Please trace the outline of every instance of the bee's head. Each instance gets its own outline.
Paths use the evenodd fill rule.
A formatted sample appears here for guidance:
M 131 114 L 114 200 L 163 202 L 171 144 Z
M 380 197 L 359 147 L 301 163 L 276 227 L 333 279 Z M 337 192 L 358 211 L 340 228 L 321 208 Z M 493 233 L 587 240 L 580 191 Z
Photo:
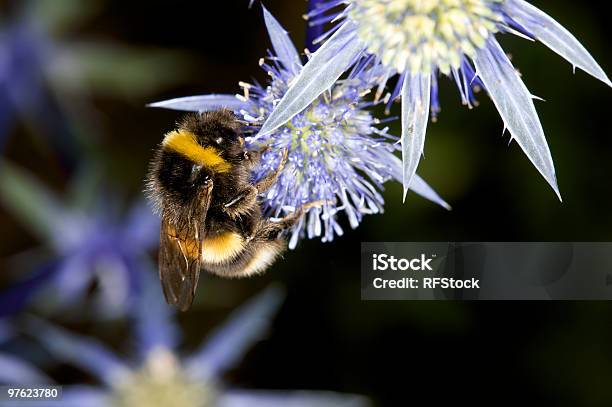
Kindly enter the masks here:
M 148 190 L 153 191 L 152 196 L 158 208 L 168 204 L 178 207 L 193 201 L 204 184 L 217 175 L 229 172 L 241 161 L 248 157 L 240 123 L 231 111 L 225 110 L 218 111 L 187 115 L 178 125 L 177 129 L 166 134 L 159 150 L 153 161 L 148 178 L 149 182 Z M 155 191 L 160 191 L 164 194 L 162 198 L 155 196 Z
M 178 126 L 196 135 L 198 143 L 204 147 L 212 147 L 216 149 L 224 159 L 231 161 L 239 161 L 246 157 L 246 147 L 241 123 L 235 115 L 229 110 L 223 109 L 224 110 L 213 111 L 187 115 Z

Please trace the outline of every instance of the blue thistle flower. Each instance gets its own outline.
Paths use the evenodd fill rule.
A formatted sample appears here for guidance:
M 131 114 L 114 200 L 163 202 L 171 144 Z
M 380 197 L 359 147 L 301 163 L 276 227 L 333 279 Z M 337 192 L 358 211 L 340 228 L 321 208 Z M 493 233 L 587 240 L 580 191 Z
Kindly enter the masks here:
M 91 174 L 82 173 L 73 184 L 69 196 L 76 199 L 69 201 L 62 199 L 17 166 L 5 162 L 0 165 L 0 201 L 5 209 L 9 211 L 44 244 L 32 251 L 43 256 L 24 255 L 28 263 L 15 268 L 33 270 L 25 277 L 20 274 L 21 281 L 3 291 L 0 296 L 0 315 L 15 313 L 32 301 L 44 304 L 45 310 L 56 308 L 64 310 L 71 308 L 83 313 L 83 307 L 72 306 L 84 300 L 94 282 L 98 287 L 93 297 L 94 315 L 100 318 L 115 317 L 126 312 L 139 289 L 136 275 L 144 270 L 153 272 L 153 268 L 148 259 L 150 250 L 158 245 L 159 219 L 153 215 L 144 201 L 139 201 L 124 214 L 119 215 L 112 206 L 119 198 L 110 194 L 95 193 L 91 189 L 95 182 Z M 104 203 L 90 202 L 91 196 L 104 196 Z M 43 258 L 40 264 L 32 265 L 32 258 Z
M 392 179 L 401 180 L 401 161 L 393 154 L 399 149 L 398 138 L 388 133 L 388 128 L 379 126 L 383 123 L 367 109 L 377 103 L 364 98 L 386 72 L 381 66 L 358 65 L 353 69 L 347 79 L 337 82 L 324 95 L 318 95 L 307 105 L 285 123 L 269 133 L 257 132 L 261 124 L 274 110 L 302 69 L 300 56 L 286 32 L 272 15 L 264 8 L 264 17 L 275 53 L 259 63 L 271 78 L 267 85 L 240 83 L 244 95 L 209 95 L 181 98 L 155 103 L 150 106 L 192 111 L 203 111 L 223 107 L 232 109 L 245 121 L 252 136 L 246 139 L 251 149 L 268 148 L 254 174 L 256 181 L 277 168 L 284 150 L 288 150 L 288 160 L 276 184 L 263 197 L 264 207 L 270 217 L 279 217 L 311 202 L 322 202 L 322 205 L 309 208 L 306 215 L 292 230 L 289 247 L 294 248 L 300 236 L 319 237 L 326 242 L 343 233 L 337 216 L 344 212 L 352 228 L 357 228 L 364 215 L 383 212 L 384 200 L 380 192 L 385 182 Z M 417 175 L 410 189 L 448 209 L 448 205 Z
M 42 402 L 47 406 L 96 406 L 105 407 L 162 406 L 207 407 L 222 406 L 231 407 L 264 406 L 269 407 L 293 405 L 298 406 L 327 406 L 366 407 L 371 403 L 363 396 L 330 392 L 251 390 L 236 389 L 224 383 L 223 374 L 234 367 L 255 342 L 266 334 L 283 298 L 282 291 L 276 287 L 270 287 L 233 312 L 228 321 L 213 331 L 206 341 L 189 354 L 183 355 L 176 349 L 180 338 L 172 311 L 163 303 L 160 286 L 152 274 L 141 274 L 144 291 L 132 315 L 136 328 L 136 352 L 130 352 L 130 357 L 123 357 L 95 339 L 75 334 L 38 319 L 30 318 L 25 322 L 26 331 L 37 339 L 56 360 L 76 367 L 90 374 L 99 384 L 82 384 L 63 386 L 61 401 Z M 0 353 L 0 384 L 40 384 L 53 381 L 31 363 L 6 353 Z
M 552 158 L 534 105 L 532 96 L 495 38 L 495 33 L 510 33 L 533 40 L 538 40 L 570 62 L 608 85 L 612 85 L 605 73 L 575 37 L 551 17 L 523 0 L 315 0 L 316 8 L 307 14 L 311 25 L 338 22 L 333 29 L 317 40 L 326 42 L 313 55 L 270 114 L 260 131 L 260 137 L 273 133 L 298 114 L 324 92 L 346 71 L 357 62 L 382 65 L 387 72 L 378 83 L 379 97 L 389 77 L 398 75 L 397 85 L 387 96 L 389 101 L 402 97 L 402 130 L 403 184 L 405 193 L 414 181 L 414 175 L 423 151 L 426 129 L 431 109 L 434 115 L 439 109 L 436 83 L 438 72 L 451 77 L 456 81 L 464 104 L 470 106 L 474 103 L 473 88 L 477 84 L 488 92 L 512 137 L 560 197 Z

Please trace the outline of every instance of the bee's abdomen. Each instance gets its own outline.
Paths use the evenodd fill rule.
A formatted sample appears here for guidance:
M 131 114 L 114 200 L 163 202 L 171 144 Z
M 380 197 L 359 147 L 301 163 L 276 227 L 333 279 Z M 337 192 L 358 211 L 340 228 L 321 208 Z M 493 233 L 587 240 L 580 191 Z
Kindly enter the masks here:
M 269 241 L 254 241 L 246 242 L 242 239 L 240 244 L 234 242 L 233 238 L 226 237 L 222 245 L 216 246 L 209 246 L 209 250 L 214 247 L 213 251 L 208 252 L 204 246 L 202 255 L 204 262 L 204 268 L 209 272 L 224 277 L 246 277 L 263 272 L 272 264 L 285 248 L 285 244 L 283 240 Z M 213 256 L 217 260 L 221 261 L 209 262 Z
M 235 232 L 228 231 L 213 237 L 208 237 L 203 240 L 202 249 L 202 259 L 205 264 L 222 264 L 233 260 L 243 252 L 245 247 L 245 241 L 241 235 Z

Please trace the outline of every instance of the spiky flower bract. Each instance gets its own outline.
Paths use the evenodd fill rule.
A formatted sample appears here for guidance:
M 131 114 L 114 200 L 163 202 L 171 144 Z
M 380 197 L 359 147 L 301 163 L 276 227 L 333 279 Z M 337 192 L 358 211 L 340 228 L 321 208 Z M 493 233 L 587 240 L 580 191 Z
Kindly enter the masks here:
M 261 128 L 260 134 L 265 135 L 273 132 L 298 114 L 353 65 L 367 63 L 382 66 L 386 71 L 377 87 L 381 92 L 390 76 L 398 75 L 397 85 L 387 96 L 390 102 L 401 96 L 402 102 L 402 133 L 403 183 L 405 192 L 413 184 L 416 169 L 423 151 L 427 124 L 431 111 L 434 115 L 439 108 L 437 90 L 437 77 L 439 73 L 452 77 L 457 84 L 464 104 L 471 106 L 474 101 L 472 87 L 477 84 L 488 92 L 512 137 L 560 197 L 551 154 L 530 93 L 496 39 L 495 33 L 511 33 L 533 40 L 539 40 L 571 63 L 607 84 L 612 85 L 605 73 L 576 38 L 551 17 L 523 0 L 320 0 L 316 8 L 307 15 L 313 25 L 335 22 L 335 27 L 318 39 L 325 42 L 304 67 Z
M 380 192 L 385 182 L 392 179 L 401 180 L 401 161 L 394 154 L 399 148 L 397 137 L 388 134 L 388 129 L 380 127 L 381 123 L 368 108 L 376 103 L 367 98 L 369 91 L 386 73 L 382 66 L 356 65 L 346 79 L 337 82 L 325 93 L 316 97 L 288 121 L 269 133 L 258 132 L 260 125 L 272 112 L 303 68 L 300 56 L 286 32 L 268 11 L 264 9 L 264 16 L 275 53 L 260 64 L 270 77 L 267 85 L 241 83 L 244 93 L 236 98 L 229 95 L 213 95 L 178 99 L 157 103 L 152 106 L 200 111 L 222 106 L 232 108 L 247 124 L 252 134 L 248 141 L 252 150 L 267 149 L 254 175 L 255 180 L 261 179 L 278 168 L 284 151 L 288 151 L 288 160 L 276 183 L 263 197 L 266 213 L 272 217 L 279 217 L 314 202 L 319 203 L 308 209 L 307 213 L 292 231 L 289 247 L 294 248 L 300 236 L 321 237 L 323 241 L 331 241 L 334 236 L 344 233 L 337 217 L 341 213 L 345 214 L 352 228 L 357 227 L 365 214 L 379 213 L 383 211 L 384 200 Z M 418 193 L 442 205 L 447 206 L 418 176 L 411 187 Z

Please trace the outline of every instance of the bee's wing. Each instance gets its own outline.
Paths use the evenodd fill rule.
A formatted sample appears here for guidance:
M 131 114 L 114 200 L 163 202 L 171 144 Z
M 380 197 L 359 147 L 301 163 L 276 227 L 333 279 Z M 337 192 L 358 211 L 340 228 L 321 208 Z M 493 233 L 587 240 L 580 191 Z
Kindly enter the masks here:
M 163 213 L 160 237 L 159 264 L 159 273 L 165 298 L 168 303 L 176 306 L 183 311 L 187 310 L 193 302 L 201 268 L 202 254 L 202 242 L 204 238 L 204 226 L 212 195 L 212 182 L 209 182 L 202 190 L 185 217 L 180 219 L 176 222 L 170 222 L 169 217 Z

